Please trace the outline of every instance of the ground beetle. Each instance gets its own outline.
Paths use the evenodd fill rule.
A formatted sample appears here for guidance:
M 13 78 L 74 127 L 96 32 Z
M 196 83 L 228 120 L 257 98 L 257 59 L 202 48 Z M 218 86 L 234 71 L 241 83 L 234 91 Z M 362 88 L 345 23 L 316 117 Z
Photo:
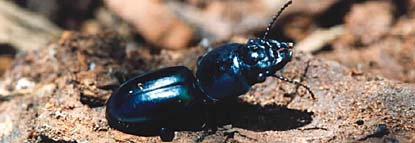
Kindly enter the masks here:
M 187 68 L 182 66 L 170 67 L 146 73 L 132 78 L 120 85 L 118 89 L 114 91 L 112 95 L 107 102 L 106 115 L 108 122 L 111 127 L 127 133 L 146 136 L 159 135 L 163 141 L 171 141 L 174 137 L 174 131 L 197 129 L 216 129 L 215 121 L 211 120 L 212 111 L 210 107 L 214 107 L 217 102 L 223 100 L 237 97 L 248 92 L 252 85 L 265 81 L 266 77 L 275 77 L 281 80 L 296 84 L 306 88 L 314 99 L 314 96 L 308 87 L 298 82 L 276 75 L 276 71 L 280 70 L 291 60 L 293 43 L 281 42 L 267 38 L 270 29 L 278 17 L 287 6 L 293 2 L 289 0 L 273 18 L 262 38 L 251 39 L 245 44 L 240 44 L 234 43 L 226 44 L 206 53 L 198 62 L 196 76 Z

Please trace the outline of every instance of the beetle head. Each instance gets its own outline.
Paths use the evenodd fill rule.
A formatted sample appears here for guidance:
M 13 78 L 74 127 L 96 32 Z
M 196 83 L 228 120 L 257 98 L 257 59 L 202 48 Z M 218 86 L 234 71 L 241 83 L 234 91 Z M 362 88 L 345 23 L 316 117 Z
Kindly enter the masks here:
M 273 25 L 284 10 L 286 8 L 292 3 L 292 0 L 288 0 L 284 5 L 272 19 L 267 28 L 262 38 L 250 39 L 244 48 L 242 49 L 240 54 L 245 65 L 244 74 L 247 80 L 252 84 L 265 81 L 266 77 L 269 76 L 274 75 L 276 71 L 277 71 L 284 67 L 292 58 L 293 54 L 291 50 L 293 47 L 292 43 L 281 42 L 274 40 L 268 38 L 269 31 L 270 31 Z
M 267 76 L 273 75 L 278 70 L 284 67 L 292 58 L 293 53 L 291 49 L 292 49 L 293 45 L 292 43 L 280 42 L 270 39 L 250 39 L 246 45 L 242 50 L 241 55 L 243 61 L 247 68 L 246 69 L 248 78 L 252 83 L 263 82 Z

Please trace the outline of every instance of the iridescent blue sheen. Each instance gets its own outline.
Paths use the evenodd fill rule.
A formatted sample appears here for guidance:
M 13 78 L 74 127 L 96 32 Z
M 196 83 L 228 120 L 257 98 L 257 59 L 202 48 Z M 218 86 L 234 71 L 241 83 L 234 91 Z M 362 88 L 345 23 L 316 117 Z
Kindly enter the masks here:
M 292 52 L 287 43 L 274 40 L 264 39 L 250 39 L 247 44 L 238 44 L 234 43 L 226 44 L 207 53 L 203 58 L 198 61 L 198 67 L 196 75 L 200 88 L 204 94 L 214 100 L 218 100 L 230 97 L 236 97 L 248 92 L 252 85 L 265 81 L 266 77 L 273 75 L 278 70 L 284 67 L 292 58 Z
M 115 126 L 120 130 L 135 134 L 148 134 L 146 132 L 153 132 L 157 133 L 160 128 L 164 127 L 177 128 L 173 127 L 177 120 L 182 120 L 178 118 L 187 114 L 200 114 L 195 112 L 203 112 L 201 108 L 202 103 L 195 103 L 200 101 L 196 98 L 202 98 L 200 91 L 196 87 L 195 79 L 192 72 L 185 67 L 180 66 L 178 67 L 171 67 L 140 75 L 125 82 L 113 93 L 107 103 L 107 116 L 110 126 Z
M 243 72 L 243 63 L 241 58 L 237 50 L 245 47 L 241 44 L 237 44 L 233 43 L 231 44 L 227 44 L 217 48 L 207 53 L 203 58 L 198 61 L 198 67 L 196 75 L 200 88 L 205 95 L 213 99 L 213 100 L 222 98 L 231 97 L 236 97 L 247 92 L 251 87 L 251 85 L 245 76 Z

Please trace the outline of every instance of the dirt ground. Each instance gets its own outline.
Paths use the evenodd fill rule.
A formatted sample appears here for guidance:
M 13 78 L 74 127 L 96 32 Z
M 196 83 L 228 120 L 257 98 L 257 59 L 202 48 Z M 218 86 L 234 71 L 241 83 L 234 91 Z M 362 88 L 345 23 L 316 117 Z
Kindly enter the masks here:
M 4 75 L 0 80 L 0 142 L 162 142 L 157 136 L 146 137 L 127 134 L 109 127 L 105 115 L 105 103 L 115 89 L 128 78 L 148 71 L 170 66 L 183 65 L 195 71 L 197 59 L 210 49 L 229 42 L 243 43 L 250 38 L 261 36 L 265 30 L 268 22 L 286 1 L 274 0 L 215 1 L 195 0 L 171 1 L 98 0 L 70 1 L 49 0 L 40 2 L 34 0 L 0 1 L 0 5 L 11 9 L 0 11 L 0 19 L 6 21 L 0 24 L 0 73 Z M 415 0 L 355 0 L 351 1 L 331 0 L 294 0 L 271 30 L 270 38 L 295 43 L 295 58 L 282 70 L 277 72 L 286 77 L 300 81 L 310 87 L 317 98 L 313 100 L 304 88 L 269 77 L 264 83 L 257 84 L 246 94 L 241 96 L 237 103 L 218 106 L 232 117 L 231 121 L 220 116 L 217 119 L 221 126 L 217 132 L 206 137 L 203 141 L 207 143 L 226 142 L 273 142 L 361 142 L 410 143 L 415 141 Z M 194 142 L 203 131 L 179 131 L 172 142 L 182 143 Z M 236 133 L 234 137 L 227 137 L 230 123 Z M 36 37 L 28 43 L 24 39 L 28 37 Z M 26 21 L 15 17 L 26 17 Z M 42 22 L 31 21 L 31 17 Z M 46 19 L 39 19 L 42 15 Z

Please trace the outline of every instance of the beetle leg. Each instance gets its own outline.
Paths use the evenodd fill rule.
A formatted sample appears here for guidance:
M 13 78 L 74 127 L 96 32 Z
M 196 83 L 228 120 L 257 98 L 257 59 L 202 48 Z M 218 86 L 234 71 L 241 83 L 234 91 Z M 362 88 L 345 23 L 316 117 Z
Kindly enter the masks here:
M 207 124 L 206 122 L 207 126 L 206 125 L 207 129 L 211 129 L 212 133 L 215 133 L 217 130 L 217 125 L 218 127 L 217 123 L 216 119 L 217 119 L 216 115 L 217 111 L 216 107 L 217 107 L 215 102 L 211 102 L 207 103 L 207 109 L 208 107 L 206 114 L 207 112 Z
M 315 99 L 314 93 L 313 93 L 309 87 L 299 82 L 295 81 L 291 79 L 286 78 L 281 76 L 275 75 L 271 75 L 271 76 L 283 81 L 291 83 L 297 85 L 304 87 L 310 94 L 313 100 L 314 99 Z
M 163 142 L 171 142 L 173 140 L 174 136 L 175 136 L 174 131 L 172 131 L 166 128 L 161 128 L 160 131 L 160 137 Z
M 202 135 L 199 135 L 195 142 L 198 143 L 204 140 L 205 137 L 212 134 L 216 133 L 217 129 L 216 114 L 215 101 L 211 101 L 206 99 L 204 101 L 206 117 L 206 123 L 201 134 Z

